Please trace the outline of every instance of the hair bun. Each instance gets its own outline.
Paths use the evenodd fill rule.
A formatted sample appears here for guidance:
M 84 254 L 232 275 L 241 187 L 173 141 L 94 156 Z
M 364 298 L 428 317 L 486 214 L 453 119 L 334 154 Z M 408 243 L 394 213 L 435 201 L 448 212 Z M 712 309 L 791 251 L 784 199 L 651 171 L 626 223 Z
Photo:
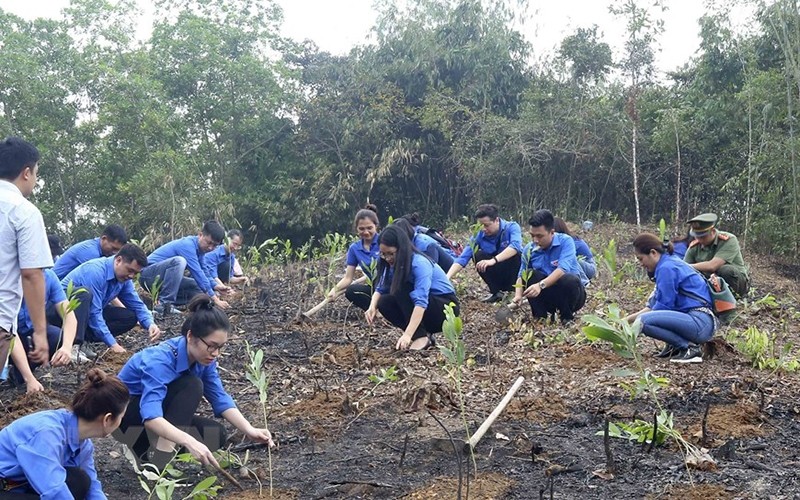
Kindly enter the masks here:
M 205 294 L 198 294 L 191 300 L 188 306 L 189 311 L 193 313 L 201 309 L 211 310 L 214 306 L 213 299 L 209 295 Z
M 106 378 L 107 374 L 103 370 L 96 368 L 91 368 L 86 374 L 87 379 L 91 382 L 92 386 L 97 387 L 101 386 L 104 382 Z
M 371 203 L 367 203 L 364 207 L 365 209 L 370 210 L 376 213 L 377 213 L 378 209 L 376 205 Z

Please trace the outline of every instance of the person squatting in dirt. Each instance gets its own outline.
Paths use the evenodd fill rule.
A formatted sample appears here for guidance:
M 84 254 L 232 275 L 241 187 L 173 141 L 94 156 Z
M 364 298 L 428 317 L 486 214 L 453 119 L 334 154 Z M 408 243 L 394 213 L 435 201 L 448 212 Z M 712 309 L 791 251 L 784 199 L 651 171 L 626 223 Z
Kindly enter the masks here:
M 82 288 L 87 290 L 78 297 L 82 301 L 90 301 L 88 325 L 85 334 L 85 340 L 89 342 L 103 342 L 114 352 L 121 353 L 127 351 L 117 342 L 116 337 L 132 329 L 139 323 L 148 333 L 150 342 L 154 342 L 160 338 L 161 330 L 155 322 L 152 314 L 143 303 L 134 286 L 133 280 L 148 264 L 144 251 L 139 247 L 130 243 L 123 246 L 115 256 L 105 257 L 90 260 L 80 265 L 65 276 L 61 281 L 62 289 L 67 291 L 71 285 L 74 290 Z M 115 306 L 118 301 L 122 307 Z
M 433 335 L 441 332 L 445 318 L 444 309 L 447 304 L 453 303 L 455 315 L 459 314 L 459 303 L 453 286 L 442 269 L 428 257 L 415 248 L 405 231 L 393 224 L 386 228 L 380 235 L 380 260 L 378 264 L 377 278 L 378 282 L 365 316 L 369 324 L 373 324 L 378 312 L 393 325 L 404 330 L 396 345 L 397 350 L 412 349 L 416 350 L 428 348 L 434 344 Z
M 518 223 L 500 218 L 498 206 L 491 204 L 483 204 L 478 207 L 475 213 L 475 217 L 482 227 L 476 234 L 472 236 L 460 255 L 447 273 L 447 277 L 451 279 L 461 271 L 472 259 L 475 263 L 476 270 L 489 287 L 490 294 L 482 299 L 483 302 L 493 303 L 501 301 L 507 292 L 513 290 L 521 259 L 522 244 L 521 229 Z
M 106 227 L 100 237 L 87 240 L 77 243 L 71 246 L 56 260 L 53 270 L 59 279 L 63 279 L 67 274 L 82 264 L 93 259 L 115 255 L 128 241 L 127 233 L 123 227 L 115 224 L 111 224 Z
M 697 216 L 687 222 L 690 227 L 690 234 L 694 239 L 689 246 L 683 259 L 707 278 L 712 274 L 716 274 L 724 279 L 733 291 L 740 296 L 746 296 L 749 290 L 749 277 L 747 267 L 744 262 L 738 239 L 731 233 L 716 229 L 718 218 L 716 214 L 706 213 Z
M 368 204 L 365 208 L 358 211 L 355 216 L 353 226 L 359 238 L 349 246 L 346 256 L 346 265 L 345 274 L 329 292 L 327 296 L 329 300 L 334 300 L 344 289 L 346 298 L 354 305 L 363 310 L 368 309 L 373 291 L 373 286 L 375 278 L 374 274 L 379 258 L 379 246 L 380 226 L 375 205 Z M 355 280 L 356 265 L 360 268 L 365 278 Z
M 204 223 L 200 232 L 196 235 L 183 237 L 160 246 L 147 257 L 149 264 L 141 273 L 139 282 L 144 289 L 152 293 L 157 279 L 160 283 L 159 303 L 155 308 L 156 316 L 168 316 L 180 313 L 173 310 L 172 305 L 185 305 L 195 296 L 205 293 L 211 297 L 215 304 L 226 310 L 230 305 L 216 294 L 214 288 L 215 282 L 209 279 L 204 269 L 204 255 L 214 250 L 224 242 L 225 231 L 221 224 L 213 219 Z M 191 277 L 185 277 L 184 272 L 188 269 Z
M 648 300 L 647 306 L 641 310 L 626 317 L 629 322 L 637 320 L 641 322 L 641 332 L 648 336 L 666 342 L 665 348 L 655 356 L 679 363 L 702 363 L 702 354 L 699 346 L 712 338 L 719 323 L 712 310 L 712 299 L 707 283 L 703 276 L 688 264 L 673 255 L 672 242 L 662 243 L 658 237 L 649 233 L 641 233 L 633 241 L 636 258 L 651 278 L 655 280 L 655 290 Z
M 582 271 L 581 277 L 585 287 L 590 280 L 594 279 L 597 273 L 597 265 L 592 252 L 585 240 L 584 240 L 573 233 L 565 220 L 559 217 L 554 217 L 554 230 L 558 233 L 568 234 L 573 240 L 579 265 Z
M 116 376 L 105 374 L 101 369 L 93 368 L 87 372 L 83 384 L 73 397 L 71 408 L 37 412 L 17 419 L 0 431 L 0 497 L 16 500 L 45 498 L 62 499 L 106 499 L 95 469 L 92 438 L 107 437 L 118 428 L 129 401 L 129 390 Z
M 414 227 L 407 219 L 401 218 L 392 223 L 405 231 L 415 248 L 429 257 L 432 261 L 436 263 L 446 272 L 450 269 L 454 261 L 452 255 L 434 239 L 427 235 L 422 233 L 416 232 Z
M 554 232 L 554 215 L 548 210 L 539 210 L 529 219 L 530 233 L 533 241 L 526 246 L 522 253 L 523 259 L 518 271 L 514 302 L 518 304 L 524 299 L 528 300 L 534 318 L 545 318 L 550 314 L 558 313 L 562 324 L 573 320 L 575 312 L 582 308 L 586 299 L 585 283 L 581 281 L 582 271 L 577 259 L 574 240 L 570 235 Z
M 203 256 L 203 265 L 206 275 L 214 286 L 216 292 L 228 294 L 233 290 L 227 284 L 236 284 L 249 282 L 248 276 L 240 275 L 236 275 L 237 263 L 236 252 L 242 249 L 243 241 L 243 233 L 238 229 L 232 229 L 227 232 L 226 242 Z
M 223 446 L 227 440 L 226 428 L 215 420 L 195 415 L 202 396 L 210 403 L 216 417 L 222 417 L 251 440 L 274 445 L 269 430 L 256 428 L 241 414 L 231 396 L 223 389 L 216 362 L 228 339 L 230 324 L 227 316 L 208 295 L 202 294 L 192 299 L 188 306 L 189 314 L 182 327 L 182 335 L 138 352 L 131 357 L 118 375 L 131 391 L 131 402 L 114 437 L 129 447 L 139 460 L 156 465 L 160 470 L 171 461 L 176 451 L 175 445 L 185 449 L 201 462 L 219 467 L 212 453 Z

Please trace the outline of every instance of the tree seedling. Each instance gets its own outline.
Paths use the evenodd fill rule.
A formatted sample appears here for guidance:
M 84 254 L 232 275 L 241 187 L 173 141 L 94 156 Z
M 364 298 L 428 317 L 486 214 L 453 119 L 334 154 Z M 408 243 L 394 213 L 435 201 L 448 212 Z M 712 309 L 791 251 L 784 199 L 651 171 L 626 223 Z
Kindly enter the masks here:
M 249 360 L 247 367 L 246 377 L 258 391 L 263 414 L 264 428 L 268 429 L 267 409 L 268 393 L 270 378 L 263 366 L 264 353 L 262 349 L 255 350 L 251 348 L 248 342 L 245 342 Z M 267 447 L 268 457 L 269 481 L 269 496 L 273 497 L 273 473 L 271 451 L 270 446 Z M 259 482 L 259 496 L 263 494 L 260 480 Z

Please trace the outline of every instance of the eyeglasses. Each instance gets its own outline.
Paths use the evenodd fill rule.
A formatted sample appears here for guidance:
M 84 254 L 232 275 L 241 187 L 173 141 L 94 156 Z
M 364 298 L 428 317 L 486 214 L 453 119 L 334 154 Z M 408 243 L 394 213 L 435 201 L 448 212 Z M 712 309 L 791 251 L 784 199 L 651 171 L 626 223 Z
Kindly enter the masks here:
M 195 337 L 199 340 L 206 346 L 208 352 L 213 354 L 216 350 L 216 352 L 221 353 L 225 346 L 225 344 L 219 345 L 214 344 L 210 344 L 203 339 L 198 337 Z
M 389 258 L 395 258 L 397 252 L 395 251 L 391 252 L 380 252 L 380 256 L 385 260 Z

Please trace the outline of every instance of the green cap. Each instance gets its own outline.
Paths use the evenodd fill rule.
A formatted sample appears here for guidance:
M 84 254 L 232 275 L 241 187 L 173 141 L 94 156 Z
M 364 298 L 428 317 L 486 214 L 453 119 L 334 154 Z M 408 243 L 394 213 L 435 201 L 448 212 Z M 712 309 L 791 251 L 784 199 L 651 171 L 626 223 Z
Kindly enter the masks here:
M 690 226 L 690 235 L 695 238 L 699 238 L 704 236 L 710 232 L 715 226 L 718 220 L 718 216 L 713 213 L 703 213 L 687 221 Z

